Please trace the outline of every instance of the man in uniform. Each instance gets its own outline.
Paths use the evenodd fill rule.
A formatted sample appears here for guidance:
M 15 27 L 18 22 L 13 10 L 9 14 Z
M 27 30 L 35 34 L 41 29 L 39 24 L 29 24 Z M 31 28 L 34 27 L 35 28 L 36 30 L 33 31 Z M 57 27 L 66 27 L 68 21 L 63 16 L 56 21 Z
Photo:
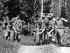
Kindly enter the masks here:
M 49 40 L 48 38 L 49 43 L 52 41 L 53 33 L 55 29 L 55 21 L 54 14 L 53 13 L 49 13 L 47 16 L 49 20 L 49 24 L 48 29 L 49 29 L 47 33 L 48 35 L 48 36 Z
M 14 20 L 14 18 L 12 19 L 13 25 L 13 29 L 15 33 L 14 38 L 15 41 L 16 39 L 19 43 L 20 39 L 19 34 L 22 29 L 22 20 L 19 19 L 19 16 L 17 16 L 17 18 L 16 16 Z
M 62 18 L 61 18 L 57 16 L 57 20 L 56 21 L 57 25 L 56 29 L 57 27 L 57 34 L 56 35 L 57 39 L 57 43 L 61 45 L 62 41 L 62 37 L 64 33 L 64 28 Z

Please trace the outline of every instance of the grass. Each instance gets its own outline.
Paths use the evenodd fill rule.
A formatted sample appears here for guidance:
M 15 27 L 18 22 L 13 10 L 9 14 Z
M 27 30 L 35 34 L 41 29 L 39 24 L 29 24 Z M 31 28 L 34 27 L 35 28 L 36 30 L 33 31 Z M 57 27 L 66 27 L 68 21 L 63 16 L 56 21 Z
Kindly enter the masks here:
M 17 53 L 16 49 L 17 50 L 16 48 L 19 48 L 21 44 L 22 45 L 35 45 L 34 41 L 33 40 L 33 36 L 28 36 L 20 35 L 21 37 L 21 41 L 20 42 L 14 41 L 14 42 L 7 40 L 3 37 L 3 34 L 1 30 L 0 35 L 0 53 L 13 53 L 14 49 Z
M 1 32 L 0 35 L 0 53 L 13 53 L 13 49 L 17 48 L 17 46 L 18 48 L 20 44 L 17 42 L 13 42 L 6 40 L 5 41 L 5 37 L 4 39 Z

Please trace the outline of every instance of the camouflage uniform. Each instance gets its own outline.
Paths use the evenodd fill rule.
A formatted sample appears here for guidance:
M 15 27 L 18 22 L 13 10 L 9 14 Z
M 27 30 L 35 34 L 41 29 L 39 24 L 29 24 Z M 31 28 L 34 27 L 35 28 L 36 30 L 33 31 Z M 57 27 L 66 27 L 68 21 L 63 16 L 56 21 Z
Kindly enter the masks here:
M 20 41 L 19 34 L 22 29 L 22 20 L 21 20 L 17 18 L 16 18 L 12 20 L 13 22 L 13 29 L 15 33 L 14 38 L 14 40 L 17 40 L 19 42 Z

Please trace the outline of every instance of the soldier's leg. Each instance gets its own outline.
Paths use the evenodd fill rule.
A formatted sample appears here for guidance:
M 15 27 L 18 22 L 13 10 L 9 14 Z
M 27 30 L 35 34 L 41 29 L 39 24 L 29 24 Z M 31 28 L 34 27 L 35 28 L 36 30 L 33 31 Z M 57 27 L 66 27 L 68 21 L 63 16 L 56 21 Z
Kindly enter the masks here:
M 40 36 L 38 35 L 36 35 L 36 40 L 35 41 L 37 45 L 40 44 Z
M 55 44 L 58 42 L 55 40 L 57 40 L 56 37 L 56 33 L 53 33 L 52 39 L 52 43 Z
M 59 32 L 57 32 L 57 43 L 60 44 L 61 44 L 61 38 L 59 34 Z
M 3 31 L 3 38 L 5 38 L 5 40 L 8 34 L 8 32 L 7 31 Z
M 16 32 L 14 31 L 13 37 L 13 41 L 17 40 L 16 39 Z
M 13 41 L 14 32 L 11 30 L 10 33 L 10 41 Z
M 44 39 L 44 34 L 40 34 L 40 43 L 42 46 Z
M 43 32 L 40 36 L 40 43 L 42 44 L 46 44 L 46 34 Z
M 48 36 L 47 31 L 45 31 L 44 34 L 44 43 L 47 44 Z
M 48 40 L 49 38 L 47 32 L 45 36 L 46 44 L 48 44 Z
M 10 41 L 10 33 L 9 31 L 6 37 L 6 41 L 8 38 Z
M 19 42 L 20 41 L 19 34 L 17 32 L 16 37 L 17 41 Z

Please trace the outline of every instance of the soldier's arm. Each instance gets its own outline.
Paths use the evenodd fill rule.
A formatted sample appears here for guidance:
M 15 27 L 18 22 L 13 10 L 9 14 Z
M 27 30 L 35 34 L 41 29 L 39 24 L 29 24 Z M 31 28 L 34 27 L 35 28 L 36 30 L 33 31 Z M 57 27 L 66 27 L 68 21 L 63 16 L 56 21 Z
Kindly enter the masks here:
M 49 34 L 55 29 L 52 29 L 52 30 L 47 33 Z
M 42 20 L 42 27 L 39 31 L 43 30 L 45 27 L 45 22 L 44 24 Z
M 69 21 L 63 18 L 61 18 L 63 21 L 67 22 Z
M 38 34 L 42 34 L 44 32 L 45 28 L 43 28 L 41 32 Z

